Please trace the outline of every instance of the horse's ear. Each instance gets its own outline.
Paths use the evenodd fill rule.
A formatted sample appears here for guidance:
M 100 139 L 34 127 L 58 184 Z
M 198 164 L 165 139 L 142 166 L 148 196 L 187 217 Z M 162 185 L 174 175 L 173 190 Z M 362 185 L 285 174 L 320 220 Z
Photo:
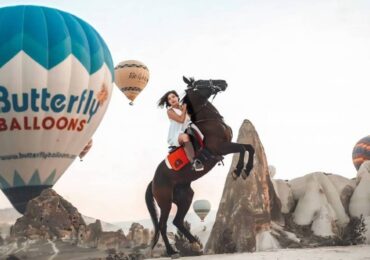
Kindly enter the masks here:
M 191 83 L 191 81 L 187 78 L 184 76 L 183 77 L 183 81 L 188 85 L 192 84 Z

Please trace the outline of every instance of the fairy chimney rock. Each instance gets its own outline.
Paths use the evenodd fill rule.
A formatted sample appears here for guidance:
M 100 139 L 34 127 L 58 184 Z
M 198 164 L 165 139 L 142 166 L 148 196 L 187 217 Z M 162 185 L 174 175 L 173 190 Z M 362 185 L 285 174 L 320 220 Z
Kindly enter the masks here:
M 11 229 L 11 236 L 16 238 L 23 237 L 31 239 L 50 239 L 57 238 L 69 240 L 73 240 L 77 239 L 80 227 L 85 226 L 86 225 L 81 215 L 73 205 L 64 199 L 53 190 L 51 189 L 45 189 L 40 195 L 29 202 L 25 214 L 19 218 Z
M 239 157 L 238 153 L 233 156 L 232 163 L 226 181 L 216 217 L 215 223 L 212 230 L 205 249 L 207 253 L 229 253 L 251 251 L 256 251 L 256 237 L 259 233 L 270 230 L 271 220 L 281 220 L 281 203 L 275 192 L 273 185 L 270 178 L 269 168 L 263 146 L 253 125 L 249 120 L 244 120 L 240 128 L 237 143 L 251 144 L 255 148 L 254 165 L 253 170 L 247 179 L 243 180 L 241 177 L 234 181 L 231 173 L 235 168 Z M 245 159 L 246 163 L 248 155 L 246 152 Z

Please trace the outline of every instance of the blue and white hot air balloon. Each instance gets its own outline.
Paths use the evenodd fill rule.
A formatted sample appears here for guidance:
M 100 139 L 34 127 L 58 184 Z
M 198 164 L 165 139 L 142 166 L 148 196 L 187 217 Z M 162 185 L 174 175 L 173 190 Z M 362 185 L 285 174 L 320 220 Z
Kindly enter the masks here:
M 0 187 L 13 205 L 20 213 L 24 213 L 27 202 L 40 194 L 42 190 L 52 187 L 82 150 L 91 138 L 104 115 L 111 97 L 114 69 L 111 56 L 107 46 L 99 34 L 88 24 L 74 15 L 55 9 L 38 6 L 12 6 L 0 9 Z

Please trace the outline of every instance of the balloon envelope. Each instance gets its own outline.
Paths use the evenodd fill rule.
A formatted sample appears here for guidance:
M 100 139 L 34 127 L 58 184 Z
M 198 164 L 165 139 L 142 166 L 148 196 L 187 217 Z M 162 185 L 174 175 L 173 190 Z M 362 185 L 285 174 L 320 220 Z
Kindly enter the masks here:
M 43 189 L 50 187 L 56 182 L 81 151 L 91 138 L 106 111 L 112 91 L 113 67 L 109 50 L 100 35 L 86 22 L 68 13 L 55 9 L 37 6 L 13 6 L 0 9 L 0 148 L 0 187 L 13 205 L 20 213 L 24 213 L 27 202 L 40 194 Z
M 353 162 L 356 169 L 358 170 L 363 162 L 367 160 L 370 160 L 370 135 L 368 135 L 357 142 L 353 150 L 352 155 Z
M 208 214 L 211 208 L 211 205 L 209 201 L 207 200 L 198 200 L 193 203 L 193 208 L 195 212 L 201 220 L 202 221 L 204 221 L 205 218 Z
M 89 141 L 80 153 L 79 155 L 81 162 L 82 160 L 87 153 L 88 153 L 91 148 L 93 144 L 93 140 L 91 138 Z
M 136 97 L 140 94 L 147 84 L 149 79 L 149 71 L 147 67 L 142 62 L 134 60 L 129 60 L 119 63 L 115 68 L 115 83 L 126 96 L 129 100 L 134 101 Z

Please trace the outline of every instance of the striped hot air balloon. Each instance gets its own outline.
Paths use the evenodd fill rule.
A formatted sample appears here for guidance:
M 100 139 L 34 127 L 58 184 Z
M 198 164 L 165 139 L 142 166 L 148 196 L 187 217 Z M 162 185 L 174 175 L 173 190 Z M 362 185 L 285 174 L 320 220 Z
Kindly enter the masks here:
M 115 83 L 125 95 L 130 101 L 131 99 L 130 105 L 133 105 L 133 102 L 136 98 L 146 86 L 149 80 L 149 71 L 145 64 L 139 61 L 133 60 L 129 60 L 119 63 L 115 68 Z
M 114 69 L 110 53 L 103 39 L 88 23 L 73 15 L 56 9 L 37 6 L 12 6 L 0 8 L 0 187 L 12 204 L 20 213 L 24 213 L 27 202 L 40 194 L 42 190 L 53 186 L 86 145 L 97 128 L 105 113 L 111 96 L 114 77 Z
M 367 136 L 358 141 L 354 147 L 352 154 L 352 157 L 355 168 L 358 170 L 363 162 L 367 160 L 370 160 L 370 135 Z

